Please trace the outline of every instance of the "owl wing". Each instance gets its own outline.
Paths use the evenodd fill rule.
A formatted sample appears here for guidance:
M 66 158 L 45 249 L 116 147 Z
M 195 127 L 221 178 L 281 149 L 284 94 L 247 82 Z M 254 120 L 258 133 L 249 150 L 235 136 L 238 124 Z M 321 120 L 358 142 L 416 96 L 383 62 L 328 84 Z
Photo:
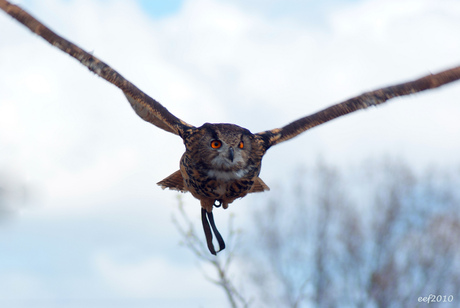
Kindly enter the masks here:
M 441 86 L 460 79 L 460 66 L 435 74 L 431 74 L 416 80 L 383 88 L 371 92 L 367 92 L 308 116 L 299 119 L 283 127 L 261 132 L 256 134 L 264 140 L 266 149 L 281 142 L 288 140 L 314 127 L 355 111 L 384 103 L 388 100 L 397 97 L 411 94 L 439 87 Z
M 166 131 L 182 136 L 184 131 L 194 127 L 177 118 L 158 102 L 143 92 L 111 67 L 94 56 L 65 39 L 55 33 L 21 8 L 4 0 L 0 0 L 0 8 L 35 33 L 50 43 L 76 59 L 93 72 L 122 90 L 136 113 L 144 120 Z

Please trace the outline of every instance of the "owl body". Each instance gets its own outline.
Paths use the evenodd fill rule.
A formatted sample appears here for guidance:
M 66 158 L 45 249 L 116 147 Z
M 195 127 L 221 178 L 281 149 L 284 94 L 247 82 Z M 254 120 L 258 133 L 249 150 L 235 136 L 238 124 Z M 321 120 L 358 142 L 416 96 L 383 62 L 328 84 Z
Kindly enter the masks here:
M 260 172 L 262 158 L 266 150 L 259 138 L 246 129 L 232 124 L 213 124 L 207 123 L 200 127 L 187 130 L 183 137 L 186 150 L 181 159 L 180 169 L 159 183 L 160 186 L 185 192 L 189 191 L 193 196 L 201 201 L 201 206 L 211 213 L 214 204 L 221 205 L 225 208 L 236 199 L 243 197 L 249 193 L 269 190 L 268 186 L 258 177 Z

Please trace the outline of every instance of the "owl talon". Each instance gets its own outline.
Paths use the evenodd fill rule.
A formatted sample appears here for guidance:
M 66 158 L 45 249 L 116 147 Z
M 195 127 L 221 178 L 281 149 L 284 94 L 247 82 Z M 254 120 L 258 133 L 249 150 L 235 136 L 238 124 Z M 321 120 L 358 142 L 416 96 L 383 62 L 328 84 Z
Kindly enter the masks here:
M 202 218 L 202 222 L 205 235 L 208 248 L 210 252 L 214 255 L 218 252 L 219 252 L 225 249 L 225 243 L 222 237 L 216 227 L 215 224 L 212 212 L 207 212 L 203 207 L 201 211 Z M 216 251 L 212 242 L 212 233 L 213 231 L 215 235 L 219 245 L 219 249 L 216 253 Z M 211 230 L 212 227 L 212 232 Z

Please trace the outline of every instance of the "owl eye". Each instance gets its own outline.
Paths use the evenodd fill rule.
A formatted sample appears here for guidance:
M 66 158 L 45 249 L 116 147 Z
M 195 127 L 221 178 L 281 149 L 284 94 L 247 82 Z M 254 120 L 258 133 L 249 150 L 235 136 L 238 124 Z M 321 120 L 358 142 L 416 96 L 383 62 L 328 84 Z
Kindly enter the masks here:
M 241 140 L 238 146 L 241 150 L 244 146 L 243 140 L 242 142 Z
M 222 146 L 222 142 L 218 140 L 214 140 L 212 141 L 211 142 L 211 146 L 213 149 L 217 149 L 221 147 Z

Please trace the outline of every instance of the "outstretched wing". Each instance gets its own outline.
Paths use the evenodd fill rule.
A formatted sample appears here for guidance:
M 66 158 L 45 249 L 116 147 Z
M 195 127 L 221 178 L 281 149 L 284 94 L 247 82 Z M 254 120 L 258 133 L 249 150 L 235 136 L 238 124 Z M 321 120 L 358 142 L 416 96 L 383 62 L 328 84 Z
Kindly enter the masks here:
M 19 7 L 11 4 L 5 0 L 0 0 L 0 8 L 35 33 L 56 47 L 78 60 L 91 71 L 121 89 L 124 93 L 136 113 L 143 119 L 166 131 L 182 136 L 184 131 L 193 127 L 173 115 L 163 106 L 158 102 L 143 92 L 108 65 L 79 47 L 58 35 L 44 25 L 25 11 Z
M 393 98 L 411 94 L 438 87 L 460 79 L 460 66 L 435 74 L 428 75 L 416 80 L 383 88 L 373 91 L 364 93 L 341 103 L 337 104 L 318 112 L 295 121 L 283 127 L 261 132 L 255 135 L 260 136 L 265 143 L 267 149 L 272 146 L 295 137 L 309 129 L 339 117 L 358 110 L 381 104 Z

